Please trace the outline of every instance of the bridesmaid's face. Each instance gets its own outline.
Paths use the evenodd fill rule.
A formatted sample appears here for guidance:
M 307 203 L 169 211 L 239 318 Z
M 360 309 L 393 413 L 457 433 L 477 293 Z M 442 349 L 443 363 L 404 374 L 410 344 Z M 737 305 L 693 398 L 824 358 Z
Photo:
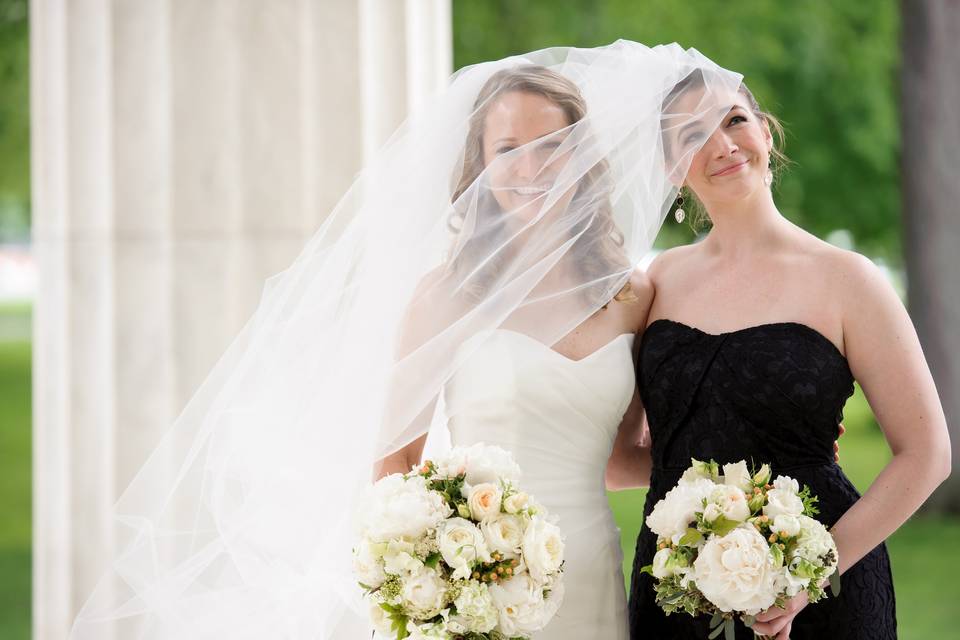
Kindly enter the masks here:
M 535 203 L 544 199 L 569 158 L 569 153 L 558 152 L 571 124 L 562 108 L 545 97 L 537 94 L 516 91 L 504 94 L 491 105 L 485 118 L 482 148 L 488 183 L 500 207 L 504 212 L 520 214 L 527 219 L 534 219 L 541 208 Z
M 681 144 L 704 143 L 693 157 L 685 182 L 708 207 L 711 202 L 732 202 L 747 198 L 759 189 L 767 189 L 764 180 L 768 170 L 772 138 L 766 122 L 753 113 L 745 96 L 738 92 L 731 97 L 729 111 L 725 114 L 718 127 L 703 141 L 704 133 L 696 131 L 680 132 L 678 137 Z

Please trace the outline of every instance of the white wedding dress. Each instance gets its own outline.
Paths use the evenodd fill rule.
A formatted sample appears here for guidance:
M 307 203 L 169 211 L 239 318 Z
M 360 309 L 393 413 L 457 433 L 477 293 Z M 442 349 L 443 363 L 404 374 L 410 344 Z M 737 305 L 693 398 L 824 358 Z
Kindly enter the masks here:
M 565 536 L 565 597 L 556 616 L 536 638 L 543 640 L 614 640 L 628 637 L 627 611 L 619 534 L 605 494 L 605 469 L 618 428 L 631 399 L 635 383 L 631 347 L 634 335 L 624 333 L 581 360 L 572 360 L 524 334 L 496 329 L 464 343 L 469 355 L 446 387 L 444 397 L 451 440 L 454 445 L 468 445 L 478 442 L 498 445 L 512 452 L 523 473 L 520 485 L 559 519 L 558 524 Z

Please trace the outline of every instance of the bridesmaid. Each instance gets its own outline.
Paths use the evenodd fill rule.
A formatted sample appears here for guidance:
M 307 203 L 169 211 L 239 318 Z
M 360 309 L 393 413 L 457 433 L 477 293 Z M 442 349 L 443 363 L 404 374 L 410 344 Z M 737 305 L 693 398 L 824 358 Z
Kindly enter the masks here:
M 828 245 L 788 221 L 778 210 L 771 193 L 772 169 L 783 157 L 775 145 L 773 133 L 782 141 L 782 130 L 775 118 L 763 111 L 745 84 L 729 100 L 729 111 L 715 132 L 686 128 L 664 131 L 665 152 L 697 136 L 706 141 L 681 181 L 688 198 L 697 197 L 713 226 L 703 242 L 663 252 L 648 269 L 656 292 L 640 347 L 637 376 L 651 434 L 653 471 L 644 515 L 677 481 L 692 457 L 725 463 L 742 459 L 771 462 L 775 473 L 788 473 L 820 497 L 820 519 L 831 528 L 840 552 L 841 595 L 809 607 L 804 593 L 760 615 L 752 630 L 738 623 L 737 638 L 753 638 L 755 633 L 783 639 L 887 639 L 896 637 L 895 601 L 889 559 L 883 541 L 906 521 L 951 472 L 950 448 L 943 410 L 911 320 L 883 274 L 865 257 Z M 852 393 L 854 379 L 860 383 L 894 456 L 862 498 L 834 461 L 832 445 L 844 403 Z M 632 639 L 706 639 L 709 621 L 680 614 L 666 616 L 655 603 L 651 578 L 638 570 L 653 560 L 655 535 L 644 527 L 638 540 L 630 603 Z M 667 97 L 669 111 L 690 112 L 704 93 L 698 77 L 690 76 Z

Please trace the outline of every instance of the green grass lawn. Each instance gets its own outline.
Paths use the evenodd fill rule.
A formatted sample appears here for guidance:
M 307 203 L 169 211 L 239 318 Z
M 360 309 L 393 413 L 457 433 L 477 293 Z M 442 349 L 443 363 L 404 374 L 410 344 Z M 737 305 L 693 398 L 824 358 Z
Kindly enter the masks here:
M 31 564 L 31 350 L 29 342 L 0 342 L 0 471 L 0 503 L 5 512 L 0 529 L 0 640 L 26 639 L 30 637 Z
M 31 560 L 31 388 L 31 344 L 23 340 L 10 341 L 0 337 L 0 503 L 6 511 L 0 538 L 0 640 L 22 640 L 30 637 Z M 960 582 L 955 578 L 960 569 L 960 549 L 954 545 L 960 540 L 960 518 L 942 518 L 929 516 L 915 518 L 894 535 L 888 543 L 893 563 L 896 586 L 901 640 L 916 640 L 947 636 L 955 625 L 951 615 L 960 599 Z M 848 432 L 841 441 L 841 464 L 856 486 L 863 492 L 889 458 L 889 451 L 859 390 L 845 410 L 845 422 Z M 622 533 L 626 575 L 629 580 L 634 544 L 640 527 L 644 491 L 629 491 L 609 495 Z M 20 316 L 0 325 L 21 327 L 29 323 L 29 308 L 22 307 L 13 309 L 0 309 L 0 316 Z

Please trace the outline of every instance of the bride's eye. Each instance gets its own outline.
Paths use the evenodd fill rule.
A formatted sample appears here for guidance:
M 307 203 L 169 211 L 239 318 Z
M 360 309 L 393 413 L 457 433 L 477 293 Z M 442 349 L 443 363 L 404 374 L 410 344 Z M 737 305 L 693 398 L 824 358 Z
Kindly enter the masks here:
M 495 152 L 497 155 L 508 153 L 513 150 L 515 149 L 515 147 L 509 146 L 504 146 L 496 149 Z
M 743 122 L 747 122 L 747 118 L 741 115 L 732 116 L 727 124 L 731 126 Z

